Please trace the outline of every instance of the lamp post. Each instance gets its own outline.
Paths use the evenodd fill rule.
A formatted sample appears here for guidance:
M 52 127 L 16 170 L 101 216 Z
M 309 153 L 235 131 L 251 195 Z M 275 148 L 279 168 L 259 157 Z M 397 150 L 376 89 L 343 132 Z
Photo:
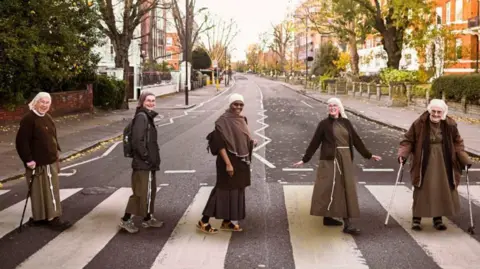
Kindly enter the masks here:
M 185 47 L 184 52 L 185 58 L 184 56 L 185 62 L 185 105 L 187 106 L 189 105 L 188 94 L 188 59 L 189 39 L 189 34 L 188 30 L 189 30 L 188 24 L 189 12 L 189 2 L 190 1 L 186 0 L 185 23 Z
M 476 52 L 476 73 L 480 72 L 479 71 L 479 49 L 480 33 L 477 33 Z M 480 0 L 477 0 L 477 14 L 476 21 L 477 27 L 479 27 L 480 21 L 479 13 L 480 9 Z M 476 30 L 479 31 L 480 31 L 480 30 Z
M 141 59 L 141 63 L 140 78 L 140 93 L 142 92 L 144 83 L 144 76 L 143 74 L 144 72 L 143 68 L 144 66 L 146 54 L 145 56 L 145 50 L 141 50 L 141 54 L 140 55 Z

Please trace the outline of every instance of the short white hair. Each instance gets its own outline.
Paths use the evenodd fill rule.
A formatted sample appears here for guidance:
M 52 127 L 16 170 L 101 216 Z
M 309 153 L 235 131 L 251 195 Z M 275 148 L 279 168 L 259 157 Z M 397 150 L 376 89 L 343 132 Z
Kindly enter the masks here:
M 242 101 L 240 102 L 244 103 L 244 98 L 241 94 L 235 93 L 231 95 L 230 94 L 229 100 L 229 104 L 230 106 L 233 102 L 238 101 Z
M 33 110 L 38 102 L 39 101 L 42 99 L 49 99 L 47 100 L 51 101 L 51 95 L 49 93 L 45 92 L 39 92 L 28 105 L 30 110 Z
M 448 107 L 444 100 L 438 99 L 432 99 L 429 104 L 427 108 L 428 112 L 431 114 L 432 108 L 434 107 L 439 108 L 443 111 L 441 119 L 444 120 L 445 120 L 448 113 Z
M 347 118 L 347 116 L 345 112 L 344 107 L 340 99 L 335 97 L 328 99 L 327 104 L 336 104 L 339 108 L 341 117 L 343 118 Z

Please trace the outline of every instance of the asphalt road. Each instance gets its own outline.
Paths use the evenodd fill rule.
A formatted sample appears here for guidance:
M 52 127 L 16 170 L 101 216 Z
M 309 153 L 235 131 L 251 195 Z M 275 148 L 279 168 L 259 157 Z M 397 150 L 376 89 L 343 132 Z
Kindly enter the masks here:
M 478 268 L 480 263 L 480 236 L 466 234 L 469 223 L 467 199 L 462 195 L 462 213 L 449 219 L 447 232 L 436 232 L 431 227 L 431 218 L 423 221 L 425 231 L 415 234 L 409 228 L 411 197 L 407 166 L 404 175 L 404 184 L 397 187 L 396 198 L 389 225 L 385 227 L 386 205 L 390 199 L 398 168 L 395 156 L 401 133 L 352 115 L 348 116 L 369 149 L 384 159 L 379 162 L 365 160 L 356 152 L 355 161 L 362 218 L 352 221 L 363 232 L 358 236 L 343 235 L 340 228 L 326 228 L 321 225 L 322 218 L 309 216 L 309 204 L 319 156 L 318 152 L 302 171 L 290 171 L 293 163 L 301 159 L 318 123 L 327 114 L 325 105 L 271 81 L 247 75 L 237 76 L 235 87 L 185 113 L 174 112 L 178 118 L 171 120 L 167 116 L 157 123 L 162 163 L 157 178 L 158 191 L 155 205 L 155 216 L 166 223 L 161 229 L 142 229 L 134 235 L 118 230 L 117 225 L 123 213 L 130 191 L 130 160 L 123 157 L 122 147 L 114 141 L 94 151 L 62 165 L 64 167 L 84 163 L 64 170 L 67 175 L 75 170 L 75 175 L 61 177 L 61 189 L 70 195 L 62 202 L 64 218 L 76 224 L 65 232 L 51 231 L 43 228 L 27 227 L 20 233 L 12 231 L 19 221 L 26 191 L 26 182 L 17 182 L 8 186 L 8 192 L 0 192 L 0 268 L 230 268 L 454 268 Z M 210 236 L 195 231 L 195 223 L 199 220 L 206 199 L 215 181 L 215 157 L 206 152 L 206 135 L 212 130 L 214 121 L 227 107 L 228 95 L 235 92 L 245 95 L 244 113 L 248 119 L 250 130 L 259 141 L 252 167 L 252 185 L 247 190 L 247 218 L 240 222 L 245 231 L 241 233 L 222 233 Z M 475 184 L 479 176 L 471 174 L 474 221 L 480 221 L 480 188 Z M 218 226 L 219 221 L 211 221 Z

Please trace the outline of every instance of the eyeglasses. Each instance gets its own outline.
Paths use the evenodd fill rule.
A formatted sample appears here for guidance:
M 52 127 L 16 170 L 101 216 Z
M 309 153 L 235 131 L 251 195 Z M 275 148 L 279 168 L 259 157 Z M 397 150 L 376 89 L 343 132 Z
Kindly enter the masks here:
M 244 107 L 244 104 L 242 103 L 233 103 L 232 105 L 236 107 Z

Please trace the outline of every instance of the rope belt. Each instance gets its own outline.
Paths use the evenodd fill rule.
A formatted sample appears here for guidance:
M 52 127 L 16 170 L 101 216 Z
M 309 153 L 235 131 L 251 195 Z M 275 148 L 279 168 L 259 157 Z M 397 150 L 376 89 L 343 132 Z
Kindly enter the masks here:
M 50 165 L 47 165 L 47 173 L 49 180 L 50 187 L 49 187 L 51 192 L 52 200 L 54 206 L 54 210 L 57 211 L 56 202 L 53 190 L 52 177 L 51 171 L 50 169 Z
M 330 207 L 333 201 L 333 197 L 336 180 L 336 169 L 337 167 L 340 174 L 341 176 L 342 174 L 342 172 L 339 165 L 336 155 L 337 152 L 335 152 L 334 165 L 334 172 L 332 188 L 331 192 L 330 201 L 328 205 L 327 210 L 328 212 L 330 209 Z M 349 149 L 349 147 L 347 146 L 340 146 L 335 149 Z

